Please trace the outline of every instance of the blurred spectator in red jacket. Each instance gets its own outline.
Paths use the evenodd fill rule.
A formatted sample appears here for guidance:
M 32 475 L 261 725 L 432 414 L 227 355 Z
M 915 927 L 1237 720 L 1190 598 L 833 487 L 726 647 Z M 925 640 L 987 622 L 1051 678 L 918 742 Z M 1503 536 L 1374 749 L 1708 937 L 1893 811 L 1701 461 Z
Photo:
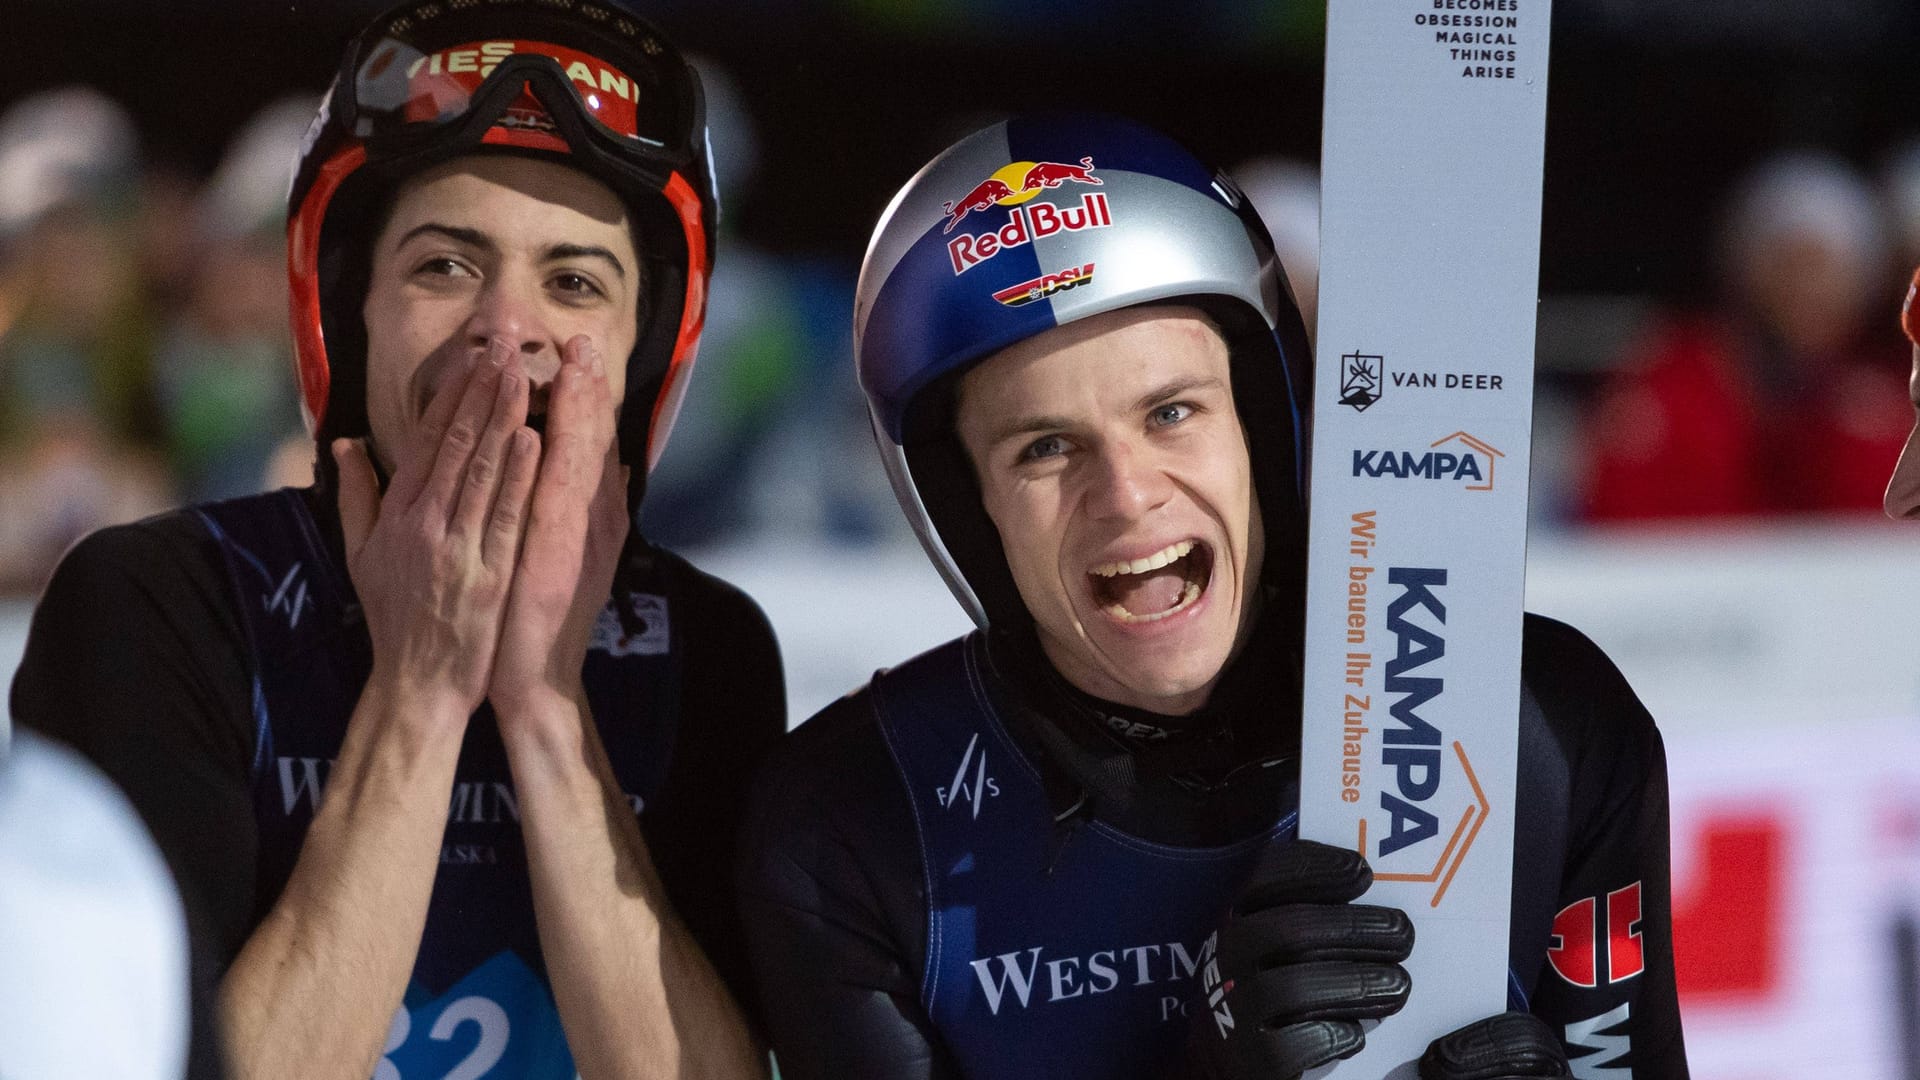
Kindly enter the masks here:
M 1885 480 L 1905 438 L 1908 419 L 1897 389 L 1904 375 L 1904 357 L 1878 325 L 1863 317 L 1883 301 L 1886 221 L 1871 188 L 1853 168 L 1828 155 L 1797 151 L 1765 161 L 1736 191 L 1722 246 L 1726 306 L 1719 312 L 1669 316 L 1642 335 L 1601 397 L 1583 436 L 1582 509 L 1586 520 L 1639 520 L 1869 510 L 1880 506 Z

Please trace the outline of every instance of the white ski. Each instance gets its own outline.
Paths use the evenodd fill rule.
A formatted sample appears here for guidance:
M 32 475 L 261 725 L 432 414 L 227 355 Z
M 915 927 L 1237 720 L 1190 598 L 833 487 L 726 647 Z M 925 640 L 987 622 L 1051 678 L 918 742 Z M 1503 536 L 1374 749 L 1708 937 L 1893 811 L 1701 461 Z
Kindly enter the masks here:
M 1408 1077 L 1431 1038 L 1506 1008 L 1514 792 L 1550 0 L 1329 0 L 1321 205 L 1322 211 L 1303 720 L 1301 835 L 1363 850 L 1376 876 L 1366 901 L 1402 907 L 1416 922 L 1412 996 L 1404 1011 L 1371 1029 L 1362 1055 L 1311 1075 L 1359 1078 Z

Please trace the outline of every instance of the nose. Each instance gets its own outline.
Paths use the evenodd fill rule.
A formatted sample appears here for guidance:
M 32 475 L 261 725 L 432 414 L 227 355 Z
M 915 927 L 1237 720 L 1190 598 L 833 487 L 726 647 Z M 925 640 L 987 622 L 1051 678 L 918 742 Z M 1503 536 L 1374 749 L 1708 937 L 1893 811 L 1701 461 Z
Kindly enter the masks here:
M 491 280 L 476 296 L 473 309 L 463 328 L 463 334 L 468 344 L 477 350 L 484 350 L 494 341 L 503 341 L 519 353 L 530 375 L 538 380 L 543 374 L 541 359 L 549 359 L 557 366 L 558 356 L 536 300 L 527 288 L 519 287 L 507 276 Z
M 1154 454 L 1148 449 L 1126 441 L 1115 441 L 1101 447 L 1087 496 L 1088 508 L 1093 517 L 1102 520 L 1131 521 L 1138 520 L 1166 503 L 1174 490 L 1174 484 Z

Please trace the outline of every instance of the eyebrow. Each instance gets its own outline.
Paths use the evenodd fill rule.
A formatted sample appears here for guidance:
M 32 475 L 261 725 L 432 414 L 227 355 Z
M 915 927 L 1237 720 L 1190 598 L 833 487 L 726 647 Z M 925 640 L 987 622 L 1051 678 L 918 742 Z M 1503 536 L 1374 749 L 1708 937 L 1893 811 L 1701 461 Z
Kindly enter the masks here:
M 1188 375 L 1176 377 L 1143 395 L 1135 402 L 1134 411 L 1145 411 L 1179 396 L 1201 390 L 1218 390 L 1224 387 L 1219 377 Z
M 609 249 L 603 246 L 562 243 L 548 248 L 543 259 L 547 262 L 586 258 L 598 258 L 609 264 L 616 274 L 624 280 L 627 270 L 618 257 Z
M 1035 415 L 1016 419 L 1004 425 L 996 425 L 989 438 L 988 446 L 996 446 L 1010 439 L 1023 435 L 1050 432 L 1072 427 L 1074 422 L 1065 416 Z
M 1142 412 L 1182 395 L 1201 390 L 1217 390 L 1224 386 L 1218 377 L 1180 376 L 1162 384 L 1138 398 L 1134 404 L 1133 411 Z M 990 437 L 989 445 L 997 445 L 1016 436 L 1057 431 L 1073 427 L 1076 422 L 1068 417 L 1056 415 L 1034 415 L 1019 418 L 995 427 Z
M 423 235 L 440 235 L 461 244 L 489 252 L 496 252 L 499 248 L 487 234 L 477 229 L 434 222 L 427 222 L 413 228 L 399 238 L 395 245 L 396 249 Z M 625 266 L 611 250 L 603 246 L 568 243 L 560 243 L 547 247 L 541 261 L 548 262 L 585 258 L 603 259 L 623 281 L 627 275 Z

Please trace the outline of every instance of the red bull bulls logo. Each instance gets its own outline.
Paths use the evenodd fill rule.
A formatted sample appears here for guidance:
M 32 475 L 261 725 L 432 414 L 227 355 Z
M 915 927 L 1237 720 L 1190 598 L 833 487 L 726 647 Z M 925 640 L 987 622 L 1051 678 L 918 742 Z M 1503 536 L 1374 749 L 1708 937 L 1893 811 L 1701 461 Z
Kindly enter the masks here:
M 1026 205 L 1044 190 L 1057 188 L 1067 182 L 1100 186 L 1104 182 L 1094 174 L 1092 157 L 1083 157 L 1078 165 L 1056 162 L 1015 162 L 1003 167 L 959 199 L 945 203 L 941 209 L 947 218 L 942 234 L 950 234 L 967 215 L 1001 206 L 1010 207 L 1010 220 L 1000 228 L 976 234 L 962 234 L 949 241 L 948 248 L 956 275 L 1007 250 L 1049 235 L 1111 225 L 1112 221 L 1105 194 L 1092 192 L 1082 197 L 1080 206 L 1061 207 L 1045 201 Z

